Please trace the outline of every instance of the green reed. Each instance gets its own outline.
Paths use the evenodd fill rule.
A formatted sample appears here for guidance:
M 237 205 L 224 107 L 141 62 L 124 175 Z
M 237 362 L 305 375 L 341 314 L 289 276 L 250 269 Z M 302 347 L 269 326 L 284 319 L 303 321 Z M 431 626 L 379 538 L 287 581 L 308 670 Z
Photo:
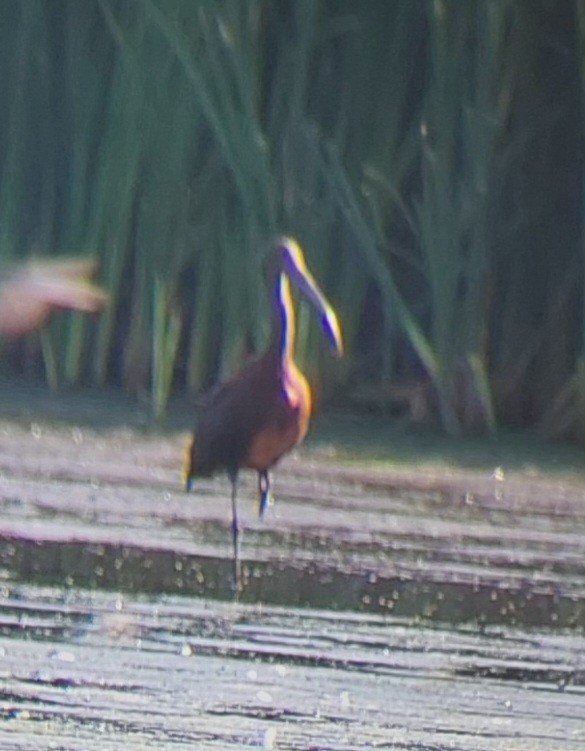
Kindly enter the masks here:
M 0 87 L 5 105 L 0 113 L 0 252 L 5 259 L 36 253 L 88 254 L 101 260 L 101 278 L 112 299 L 100 319 L 62 315 L 43 335 L 38 361 L 53 388 L 62 383 L 112 383 L 150 395 L 153 412 L 161 416 L 173 389 L 195 394 L 234 371 L 248 354 L 266 344 L 269 316 L 261 262 L 275 235 L 286 232 L 299 239 L 317 279 L 340 314 L 349 355 L 334 365 L 308 309 L 299 308 L 298 358 L 319 391 L 350 394 L 364 380 L 382 390 L 398 378 L 426 379 L 442 426 L 452 434 L 475 428 L 494 431 L 498 420 L 522 420 L 517 404 L 546 416 L 575 372 L 574 342 L 583 332 L 573 315 L 583 250 L 568 252 L 575 239 L 548 211 L 561 122 L 573 117 L 569 98 L 548 109 L 543 105 L 548 67 L 541 60 L 571 37 L 549 48 L 545 43 L 552 16 L 545 0 L 529 4 L 507 0 L 394 0 L 274 3 L 269 0 L 134 0 L 122 4 L 113 0 L 23 0 L 6 8 L 7 22 L 0 31 Z M 574 2 L 580 56 L 565 58 L 583 73 L 583 4 Z M 568 161 L 555 185 L 561 195 L 572 175 Z M 556 252 L 563 260 L 561 273 L 553 262 Z

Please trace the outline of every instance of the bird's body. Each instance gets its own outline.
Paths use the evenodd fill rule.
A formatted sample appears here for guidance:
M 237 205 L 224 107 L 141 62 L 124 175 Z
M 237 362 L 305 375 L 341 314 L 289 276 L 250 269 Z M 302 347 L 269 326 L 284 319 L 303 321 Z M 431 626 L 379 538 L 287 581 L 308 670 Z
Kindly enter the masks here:
M 246 365 L 231 379 L 212 390 L 200 408 L 197 436 L 192 445 L 192 460 L 189 474 L 211 474 L 221 468 L 235 474 L 240 467 L 264 472 L 271 468 L 280 457 L 301 441 L 307 433 L 312 405 L 311 393 L 307 381 L 293 360 L 294 338 L 294 313 L 288 280 L 279 280 L 275 295 L 279 312 L 273 324 L 272 339 L 266 352 Z
M 270 495 L 268 472 L 280 458 L 303 440 L 308 430 L 312 409 L 312 397 L 308 382 L 294 361 L 295 319 L 289 277 L 317 308 L 322 315 L 323 323 L 338 352 L 342 349 L 341 336 L 336 316 L 318 288 L 306 266 L 302 252 L 295 241 L 284 238 L 277 247 L 276 260 L 270 280 L 272 295 L 272 334 L 268 348 L 260 357 L 250 362 L 231 379 L 215 388 L 200 407 L 197 434 L 188 445 L 184 474 L 185 486 L 190 489 L 193 477 L 212 474 L 221 469 L 226 470 L 232 483 L 232 501 L 235 577 L 237 586 L 239 579 L 238 546 L 238 529 L 235 497 L 238 471 L 242 468 L 257 470 L 259 476 L 260 512 L 266 507 Z
M 200 409 L 197 436 L 193 444 L 198 475 L 209 475 L 222 468 L 231 472 L 243 467 L 265 472 L 272 467 L 280 457 L 303 439 L 308 429 L 311 405 L 310 391 L 303 375 L 297 372 L 294 383 L 292 402 L 284 395 L 282 381 L 272 368 L 266 367 L 266 355 L 252 362 L 233 379 L 223 384 L 211 393 Z

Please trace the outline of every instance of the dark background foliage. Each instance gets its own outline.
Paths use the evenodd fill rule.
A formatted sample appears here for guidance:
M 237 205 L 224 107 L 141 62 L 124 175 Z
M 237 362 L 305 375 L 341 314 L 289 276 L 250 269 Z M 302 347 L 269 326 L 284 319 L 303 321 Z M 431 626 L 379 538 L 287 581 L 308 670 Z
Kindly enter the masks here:
M 1 0 L 0 43 L 0 251 L 5 261 L 40 254 L 86 254 L 98 257 L 112 303 L 100 320 L 60 316 L 41 336 L 19 344 L 4 344 L 2 367 L 8 373 L 47 378 L 51 386 L 107 383 L 149 395 L 154 413 L 162 414 L 171 392 L 196 394 L 227 374 L 266 341 L 266 303 L 260 266 L 275 233 L 295 235 L 343 321 L 348 355 L 342 366 L 331 363 L 306 309 L 300 309 L 298 356 L 321 397 L 356 409 L 382 411 L 441 426 L 450 433 L 494 431 L 498 425 L 527 425 L 548 435 L 581 439 L 584 434 L 585 377 L 583 365 L 583 180 L 585 8 L 578 0 L 391 0 L 350 1 L 198 0 Z

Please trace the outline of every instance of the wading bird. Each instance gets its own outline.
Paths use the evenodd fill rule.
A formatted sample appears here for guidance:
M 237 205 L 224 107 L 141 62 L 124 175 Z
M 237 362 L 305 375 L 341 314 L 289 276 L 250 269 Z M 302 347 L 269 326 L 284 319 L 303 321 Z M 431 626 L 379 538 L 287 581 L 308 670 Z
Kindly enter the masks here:
M 98 312 L 106 303 L 106 295 L 102 290 L 88 281 L 96 269 L 95 261 L 84 259 L 47 260 L 32 260 L 26 264 L 0 269 L 0 335 L 12 337 L 26 334 L 43 325 L 55 310 L 64 309 L 86 312 Z
M 261 516 L 270 500 L 269 471 L 282 456 L 303 440 L 307 432 L 312 409 L 312 396 L 307 380 L 294 361 L 295 331 L 295 316 L 290 283 L 314 306 L 321 316 L 323 328 L 339 356 L 343 353 L 342 337 L 336 314 L 324 296 L 308 269 L 300 246 L 291 238 L 281 238 L 268 260 L 268 281 L 271 298 L 272 318 L 271 338 L 267 350 L 258 358 L 249 363 L 231 379 L 212 390 L 200 408 L 197 432 L 187 446 L 183 477 L 186 490 L 191 490 L 193 477 L 209 475 L 220 469 L 226 470 L 231 484 L 233 555 L 235 592 L 240 589 L 239 531 L 236 498 L 238 472 L 242 467 L 258 471 Z

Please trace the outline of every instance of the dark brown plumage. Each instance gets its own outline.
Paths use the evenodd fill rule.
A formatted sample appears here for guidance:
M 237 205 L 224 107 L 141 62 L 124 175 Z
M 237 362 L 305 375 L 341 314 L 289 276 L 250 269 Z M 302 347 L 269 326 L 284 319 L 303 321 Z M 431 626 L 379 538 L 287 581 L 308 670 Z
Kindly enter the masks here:
M 308 383 L 294 361 L 295 319 L 290 282 L 309 300 L 321 315 L 323 325 L 338 354 L 342 353 L 342 338 L 336 315 L 307 268 L 303 254 L 297 243 L 289 238 L 282 238 L 278 243 L 270 260 L 269 282 L 272 304 L 272 333 L 268 348 L 259 358 L 249 363 L 231 379 L 215 388 L 200 407 L 197 433 L 188 445 L 184 471 L 184 482 L 187 490 L 191 489 L 193 477 L 212 474 L 223 469 L 227 471 L 232 487 L 232 529 L 234 549 L 234 581 L 237 590 L 240 581 L 239 560 L 239 534 L 236 503 L 237 476 L 241 467 L 258 471 L 261 514 L 270 499 L 269 471 L 282 456 L 303 440 L 308 429 L 312 408 L 311 392 Z

